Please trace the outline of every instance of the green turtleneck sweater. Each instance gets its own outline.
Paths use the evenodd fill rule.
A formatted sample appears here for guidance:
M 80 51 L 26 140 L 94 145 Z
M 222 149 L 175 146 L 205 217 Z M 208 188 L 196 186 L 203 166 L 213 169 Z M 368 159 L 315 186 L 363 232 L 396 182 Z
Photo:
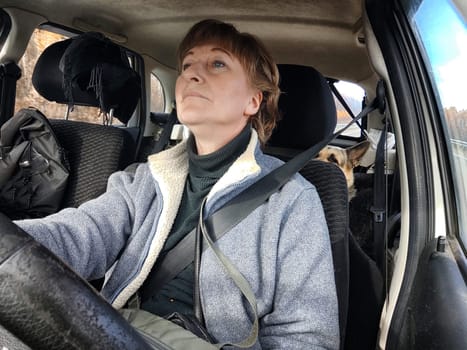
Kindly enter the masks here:
M 196 227 L 198 220 L 201 203 L 213 186 L 227 170 L 234 161 L 246 150 L 251 134 L 251 128 L 248 124 L 242 132 L 229 143 L 216 152 L 206 155 L 198 156 L 194 139 L 191 135 L 187 143 L 187 149 L 189 161 L 189 169 L 182 199 L 174 224 L 160 255 L 163 255 L 171 249 L 190 232 Z M 192 263 L 175 278 L 169 282 L 156 294 L 141 303 L 141 308 L 152 313 L 162 316 L 175 312 L 193 314 L 193 287 L 194 267 Z M 141 289 L 148 288 L 156 270 L 153 268 Z

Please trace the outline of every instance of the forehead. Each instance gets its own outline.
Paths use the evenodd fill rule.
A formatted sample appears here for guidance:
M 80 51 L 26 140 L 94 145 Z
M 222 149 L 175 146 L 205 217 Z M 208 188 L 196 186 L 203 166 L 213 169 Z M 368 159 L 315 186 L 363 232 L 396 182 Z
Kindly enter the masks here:
M 203 54 L 216 53 L 222 53 L 227 55 L 233 58 L 234 56 L 232 52 L 231 52 L 226 48 L 220 45 L 213 43 L 208 43 L 206 44 L 201 44 L 194 46 L 185 53 L 184 57 L 191 55 Z

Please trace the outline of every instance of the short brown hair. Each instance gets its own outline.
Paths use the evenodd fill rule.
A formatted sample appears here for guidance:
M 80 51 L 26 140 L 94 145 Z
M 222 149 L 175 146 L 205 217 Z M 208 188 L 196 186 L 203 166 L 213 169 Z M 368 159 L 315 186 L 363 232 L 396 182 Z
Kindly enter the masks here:
M 278 101 L 280 93 L 279 85 L 279 75 L 276 64 L 262 42 L 254 36 L 248 33 L 241 33 L 231 24 L 212 19 L 208 19 L 196 23 L 188 32 L 180 44 L 178 51 L 178 68 L 180 72 L 182 63 L 186 55 L 193 47 L 206 44 L 215 44 L 230 52 L 239 60 L 246 72 L 251 85 L 262 92 L 263 98 L 261 105 L 257 113 L 251 117 L 250 121 L 253 127 L 257 131 L 260 141 L 264 145 L 271 135 L 274 128 L 279 118 Z

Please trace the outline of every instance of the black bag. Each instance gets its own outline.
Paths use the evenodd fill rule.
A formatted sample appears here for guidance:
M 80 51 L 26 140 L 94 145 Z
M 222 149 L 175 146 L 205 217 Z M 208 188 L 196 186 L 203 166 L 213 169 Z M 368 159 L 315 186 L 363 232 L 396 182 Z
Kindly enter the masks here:
M 63 195 L 65 191 L 69 174 L 69 167 L 63 150 L 60 146 L 48 120 L 39 110 L 30 108 L 20 110 L 1 127 L 0 134 L 0 211 L 13 219 L 17 219 L 41 217 L 56 212 L 60 207 Z
M 199 321 L 194 315 L 190 315 L 178 313 L 179 312 L 175 312 L 171 314 L 164 318 L 183 328 L 189 331 L 198 337 L 208 342 L 214 345 L 215 341 L 204 326 Z

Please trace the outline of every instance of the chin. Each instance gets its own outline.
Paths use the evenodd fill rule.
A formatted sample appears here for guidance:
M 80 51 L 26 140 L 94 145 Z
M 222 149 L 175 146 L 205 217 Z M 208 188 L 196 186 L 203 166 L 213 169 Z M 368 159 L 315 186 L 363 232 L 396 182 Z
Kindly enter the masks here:
M 177 111 L 179 121 L 187 126 L 190 126 L 190 124 L 197 124 L 202 123 L 207 121 L 208 119 L 205 112 L 207 110 L 204 108 L 195 109 L 191 107 L 189 111 L 182 109 Z

